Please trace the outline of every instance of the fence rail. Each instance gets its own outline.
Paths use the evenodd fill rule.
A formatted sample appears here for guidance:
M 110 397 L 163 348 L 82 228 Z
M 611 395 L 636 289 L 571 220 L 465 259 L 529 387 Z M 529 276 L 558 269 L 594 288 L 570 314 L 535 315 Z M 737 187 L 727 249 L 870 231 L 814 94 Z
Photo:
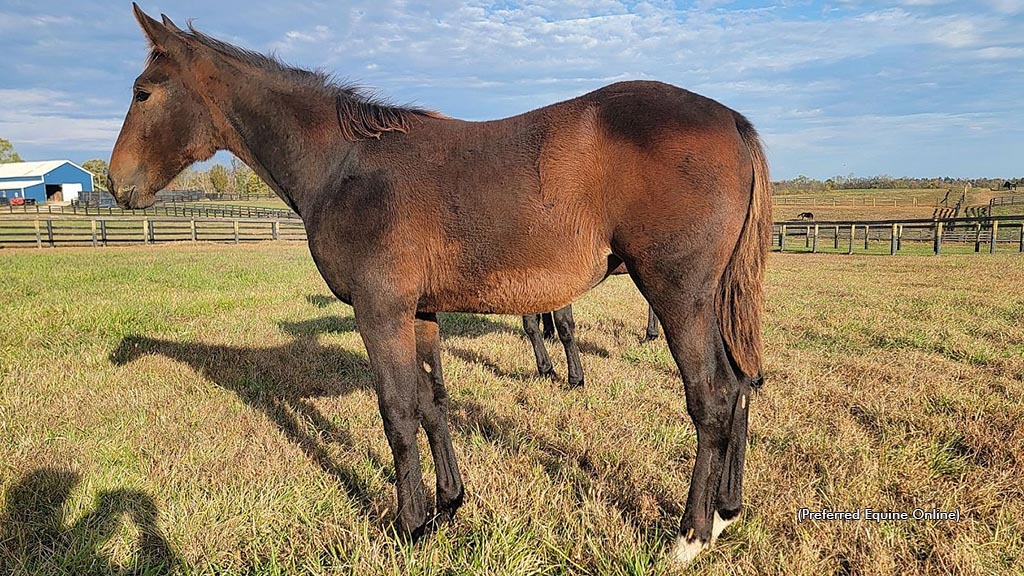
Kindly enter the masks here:
M 848 254 L 887 251 L 891 256 L 905 251 L 942 253 L 944 247 L 962 251 L 987 252 L 992 253 L 1002 250 L 1024 252 L 1024 216 L 992 217 L 858 221 L 790 221 L 774 223 L 771 249 L 779 251 L 826 252 L 843 252 Z
M 879 195 L 843 195 L 828 197 L 816 195 L 778 195 L 773 197 L 774 205 L 817 206 L 898 206 L 936 206 L 936 200 L 934 196 L 929 196 L 922 198 L 915 196 L 891 196 L 887 197 Z
M 191 203 L 167 203 L 139 210 L 124 209 L 117 207 L 103 207 L 80 205 L 60 205 L 8 206 L 4 209 L 0 209 L 0 219 L 6 215 L 34 215 L 89 216 L 148 216 L 216 218 L 252 218 L 299 219 L 298 215 L 289 209 L 280 209 L 241 205 L 199 205 Z
M 994 197 L 989 200 L 989 207 L 990 209 L 996 206 L 1011 205 L 1024 205 L 1024 196 L 1018 195 L 1009 195 L 1011 196 Z
M 13 217 L 0 219 L 0 247 L 13 247 L 102 246 L 178 242 L 223 242 L 236 243 L 275 240 L 307 240 L 301 220 L 260 218 L 248 219 L 151 217 L 135 218 L 111 217 L 74 218 L 42 216 L 38 218 Z

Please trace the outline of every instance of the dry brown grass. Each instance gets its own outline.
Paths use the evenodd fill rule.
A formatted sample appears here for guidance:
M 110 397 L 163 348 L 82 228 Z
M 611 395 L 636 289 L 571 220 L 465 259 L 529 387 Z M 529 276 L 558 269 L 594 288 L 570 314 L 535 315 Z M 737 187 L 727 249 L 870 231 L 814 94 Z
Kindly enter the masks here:
M 534 376 L 533 360 L 516 318 L 449 315 L 443 321 L 445 373 L 452 399 L 454 441 L 470 494 L 455 523 L 420 545 L 402 544 L 391 531 L 393 469 L 372 394 L 367 363 L 349 308 L 330 299 L 303 246 L 260 245 L 17 252 L 0 260 L 3 293 L 17 295 L 0 312 L 0 574 L 162 572 L 161 562 L 185 573 L 637 574 L 666 572 L 661 557 L 684 503 L 696 438 L 683 404 L 679 379 L 663 341 L 640 344 L 646 306 L 626 278 L 612 278 L 575 306 L 588 388 L 572 392 Z M 1024 508 L 1020 479 L 1024 470 L 1024 301 L 1018 291 L 1024 260 L 1014 254 L 892 258 L 786 254 L 770 258 L 766 330 L 767 384 L 753 401 L 744 516 L 689 573 L 848 574 L 992 574 L 1024 571 Z M 853 522 L 795 521 L 799 509 L 961 509 L 962 522 Z M 550 346 L 557 370 L 566 373 L 560 351 Z

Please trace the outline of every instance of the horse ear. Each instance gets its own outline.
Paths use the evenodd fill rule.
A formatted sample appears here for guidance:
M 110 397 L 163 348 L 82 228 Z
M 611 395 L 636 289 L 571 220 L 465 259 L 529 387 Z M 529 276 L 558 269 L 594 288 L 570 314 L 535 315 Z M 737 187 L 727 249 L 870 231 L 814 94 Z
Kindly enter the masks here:
M 169 17 L 161 13 L 161 19 L 164 26 L 169 30 L 177 35 L 181 35 L 185 32 L 178 27 L 173 23 Z
M 167 27 L 144 13 L 137 4 L 133 2 L 133 12 L 140 26 L 143 30 L 154 49 L 169 54 L 175 54 L 183 51 L 186 47 L 182 39 L 178 37 Z

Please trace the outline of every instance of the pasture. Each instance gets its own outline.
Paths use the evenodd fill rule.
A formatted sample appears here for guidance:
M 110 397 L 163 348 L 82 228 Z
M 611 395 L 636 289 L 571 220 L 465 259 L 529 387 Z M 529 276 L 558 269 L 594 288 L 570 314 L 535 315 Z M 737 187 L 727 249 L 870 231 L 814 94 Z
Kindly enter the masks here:
M 575 391 L 538 377 L 518 318 L 452 314 L 442 316 L 442 357 L 452 405 L 453 442 L 467 483 L 467 501 L 454 522 L 421 544 L 404 544 L 393 532 L 394 475 L 364 351 L 349 307 L 333 301 L 301 243 L 4 251 L 0 266 L 0 458 L 0 574 L 126 573 L 305 574 L 671 574 L 663 559 L 684 505 L 696 440 L 681 394 L 682 386 L 663 340 L 640 344 L 647 307 L 627 277 L 612 277 L 574 306 L 588 387 Z M 686 574 L 986 574 L 1024 572 L 1024 296 L 1020 291 L 1024 258 L 1014 253 L 900 257 L 772 254 L 767 277 L 766 384 L 752 399 L 744 513 Z M 960 510 L 961 521 L 796 521 L 803 507 L 813 510 Z M 548 348 L 564 382 L 565 360 L 556 342 Z

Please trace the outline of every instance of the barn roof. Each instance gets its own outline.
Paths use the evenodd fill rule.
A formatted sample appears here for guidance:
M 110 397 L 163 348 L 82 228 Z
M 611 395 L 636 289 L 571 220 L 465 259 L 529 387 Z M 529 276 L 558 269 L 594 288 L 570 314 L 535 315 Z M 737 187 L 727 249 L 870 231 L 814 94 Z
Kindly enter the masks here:
M 4 180 L 0 182 L 0 190 L 8 190 L 23 189 L 42 184 L 42 180 L 27 180 L 17 181 L 19 180 L 12 181 Z
M 24 178 L 41 177 L 65 164 L 70 164 L 84 171 L 89 172 L 80 166 L 68 160 L 51 160 L 47 161 L 7 163 L 0 164 L 0 178 Z

